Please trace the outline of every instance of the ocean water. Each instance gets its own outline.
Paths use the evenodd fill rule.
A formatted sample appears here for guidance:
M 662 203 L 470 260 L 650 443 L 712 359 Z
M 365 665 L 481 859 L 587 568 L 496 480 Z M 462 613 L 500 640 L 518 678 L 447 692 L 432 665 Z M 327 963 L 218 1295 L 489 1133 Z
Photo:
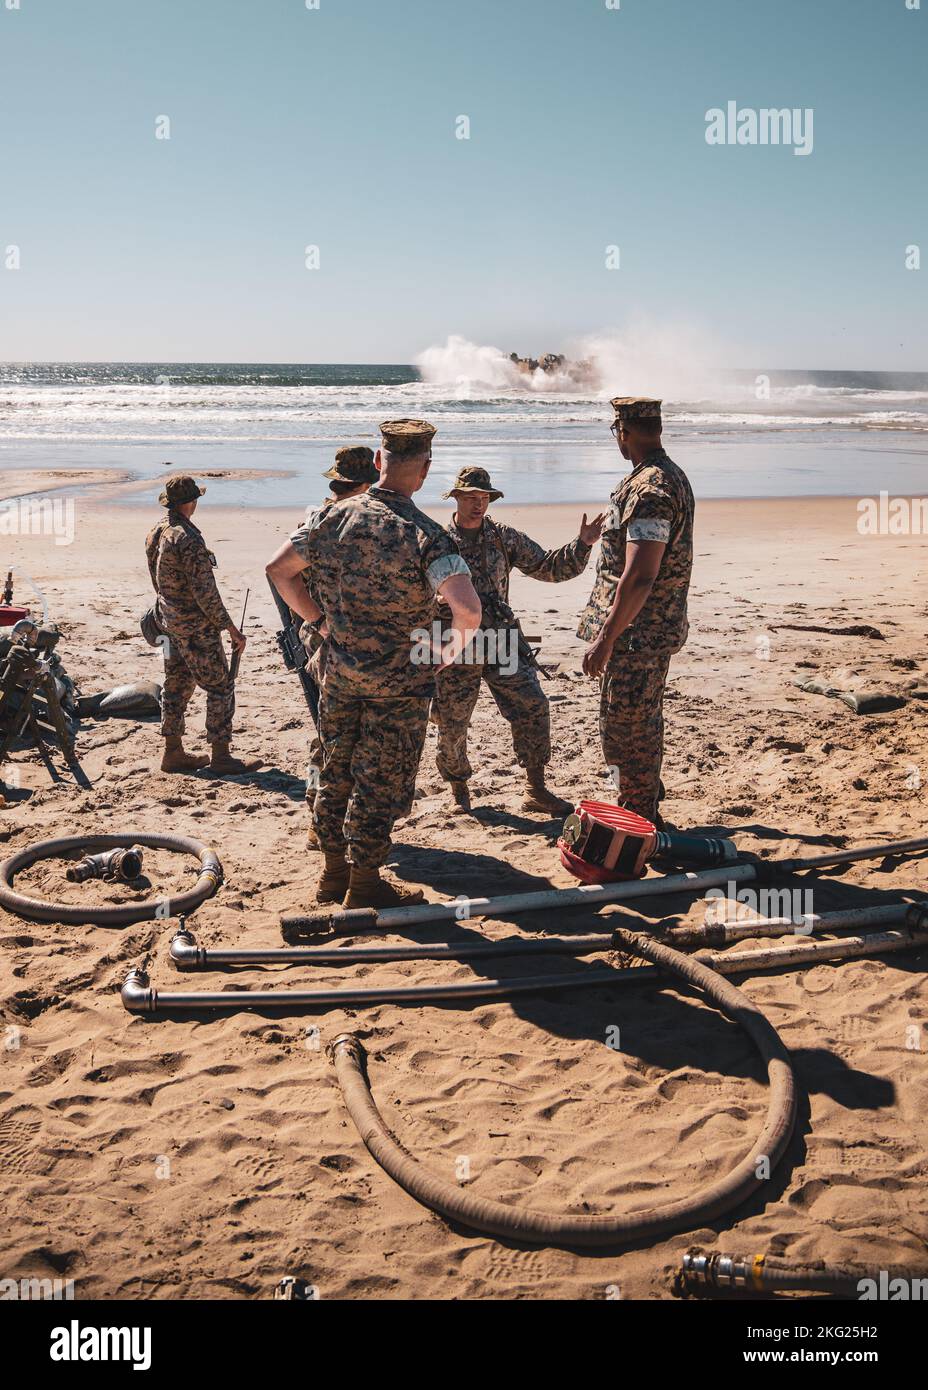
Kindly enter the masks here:
M 321 475 L 339 445 L 360 442 L 376 447 L 380 420 L 402 416 L 426 416 L 438 427 L 432 471 L 419 501 L 436 506 L 461 465 L 483 464 L 511 502 L 603 502 L 625 468 L 607 427 L 613 415 L 607 399 L 616 392 L 663 394 L 666 448 L 687 469 L 698 497 L 822 495 L 923 494 L 928 488 L 928 373 L 715 370 L 687 375 L 652 361 L 643 375 L 618 366 L 602 376 L 604 384 L 579 384 L 568 376 L 524 375 L 502 353 L 451 340 L 445 348 L 426 351 L 415 365 L 108 363 L 30 363 L 0 365 L 0 469 L 87 467 L 122 469 L 157 486 L 166 462 L 193 473 L 220 468 L 286 471 L 290 477 L 217 484 L 210 500 L 249 506 L 303 506 L 325 492 Z

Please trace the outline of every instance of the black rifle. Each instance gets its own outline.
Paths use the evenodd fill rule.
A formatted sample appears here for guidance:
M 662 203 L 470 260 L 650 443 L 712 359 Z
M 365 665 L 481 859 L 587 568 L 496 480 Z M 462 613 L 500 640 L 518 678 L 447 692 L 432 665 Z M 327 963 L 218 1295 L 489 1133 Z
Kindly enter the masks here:
M 297 672 L 306 703 L 314 723 L 318 729 L 319 715 L 319 691 L 316 683 L 307 669 L 308 654 L 299 634 L 301 622 L 292 612 L 280 595 L 272 581 L 267 579 L 284 628 L 276 633 L 276 639 L 287 670 Z

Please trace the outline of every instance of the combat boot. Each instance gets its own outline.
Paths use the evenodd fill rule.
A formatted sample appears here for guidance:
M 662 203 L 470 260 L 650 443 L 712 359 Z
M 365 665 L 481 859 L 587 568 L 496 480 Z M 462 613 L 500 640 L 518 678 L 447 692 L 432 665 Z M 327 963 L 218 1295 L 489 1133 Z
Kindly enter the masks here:
M 343 852 L 332 852 L 324 851 L 324 868 L 316 892 L 316 903 L 323 904 L 336 902 L 340 903 L 348 890 L 350 869 Z
M 306 849 L 313 852 L 321 852 L 321 846 L 312 821 L 309 822 L 306 833 Z
M 380 868 L 364 868 L 352 864 L 350 871 L 350 882 L 342 904 L 344 908 L 381 908 L 413 905 L 424 901 L 423 891 L 403 888 L 389 879 L 382 878 Z
M 178 736 L 166 736 L 164 752 L 161 763 L 161 771 L 171 773 L 183 773 L 197 771 L 207 766 L 209 759 L 206 755 L 197 755 L 186 752 L 183 747 L 182 738 Z
M 469 812 L 471 809 L 471 799 L 467 782 L 463 780 L 451 780 L 450 784 L 450 788 L 453 799 L 456 806 L 464 811 Z
M 211 771 L 225 775 L 236 775 L 253 771 L 261 766 L 261 760 L 257 759 L 246 762 L 231 755 L 229 739 L 212 743 L 211 748 L 212 755 L 209 764 Z
M 545 813 L 554 816 L 566 816 L 575 809 L 571 803 L 558 796 L 545 785 L 544 767 L 526 767 L 526 776 L 527 782 L 526 791 L 521 810 Z

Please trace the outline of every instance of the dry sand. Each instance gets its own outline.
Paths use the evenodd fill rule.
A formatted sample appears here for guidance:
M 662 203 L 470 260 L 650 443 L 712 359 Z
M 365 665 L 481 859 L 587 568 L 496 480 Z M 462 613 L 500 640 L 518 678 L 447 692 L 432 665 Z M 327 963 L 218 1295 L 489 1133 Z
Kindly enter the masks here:
M 595 1255 L 522 1247 L 450 1228 L 395 1186 L 368 1156 L 347 1116 L 321 1044 L 349 1026 L 365 1035 L 374 1094 L 399 1139 L 451 1181 L 466 1158 L 474 1191 L 557 1211 L 623 1211 L 694 1191 L 747 1153 L 762 1121 L 766 1095 L 755 1054 L 739 1030 L 695 998 L 671 989 L 527 996 L 512 1004 L 337 1011 L 320 1016 L 150 1020 L 125 1014 L 117 992 L 129 966 L 146 961 L 156 986 L 219 988 L 231 975 L 177 976 L 167 957 L 172 924 L 109 929 L 52 927 L 1 916 L 0 1036 L 7 1030 L 0 1090 L 0 1277 L 72 1277 L 78 1297 L 266 1297 L 285 1272 L 308 1278 L 325 1298 L 538 1298 L 669 1297 L 667 1271 L 693 1242 L 752 1252 L 776 1242 L 794 1256 L 886 1262 L 924 1257 L 928 1238 L 928 1063 L 927 952 L 752 977 L 742 983 L 790 1047 L 802 1093 L 800 1124 L 787 1159 L 761 1194 L 714 1229 L 685 1233 L 649 1248 Z M 666 814 L 675 824 L 731 833 L 743 848 L 780 856 L 923 833 L 927 702 L 915 699 L 891 714 L 860 718 L 836 701 L 800 693 L 789 682 L 812 674 L 883 685 L 927 684 L 925 538 L 861 538 L 852 499 L 702 503 L 699 509 L 691 642 L 673 664 L 667 703 Z M 40 838 L 80 832 L 171 829 L 204 838 L 220 851 L 228 881 L 192 923 L 202 944 L 277 945 L 279 912 L 311 904 L 319 861 L 303 849 L 307 725 L 295 680 L 279 664 L 262 566 L 296 517 L 223 509 L 218 487 L 196 517 L 220 558 L 219 580 L 233 614 L 250 584 L 249 644 L 240 681 L 237 748 L 266 759 L 263 771 L 234 781 L 160 775 L 157 727 L 128 721 L 83 724 L 78 754 L 92 789 L 80 790 L 64 767 L 56 784 L 35 756 L 16 755 L 20 797 L 0 813 L 8 853 Z M 397 828 L 392 863 L 433 898 L 570 883 L 553 848 L 557 825 L 520 812 L 520 784 L 505 726 L 484 694 L 472 732 L 475 814 L 450 814 L 429 733 L 413 814 Z M 153 506 L 106 508 L 79 495 L 73 546 L 34 536 L 4 542 L 4 559 L 41 588 L 64 637 L 59 650 L 86 693 L 160 672 L 136 624 L 149 592 L 142 548 Z M 559 587 L 515 577 L 513 599 L 559 672 L 548 681 L 556 749 L 551 780 L 572 799 L 604 792 L 593 686 L 579 678 L 575 617 L 589 590 L 591 573 Z M 814 880 L 814 910 L 875 901 L 881 890 L 926 894 L 925 859 L 860 865 Z M 424 963 L 318 971 L 317 984 L 468 980 L 471 967 Z M 538 506 L 498 510 L 548 545 L 573 535 L 581 510 Z M 55 898 L 114 900 L 115 891 L 67 885 L 60 861 L 21 875 L 21 888 Z M 539 916 L 484 925 L 495 936 L 592 926 L 588 916 Z M 702 920 L 703 905 L 666 898 L 642 906 L 645 919 Z M 773 628 L 780 623 L 878 626 L 886 641 Z M 270 967 L 236 973 L 235 984 L 307 984 L 306 970 Z M 159 890 L 189 881 L 186 864 L 156 853 L 147 862 Z M 196 696 L 189 721 L 194 747 L 202 740 L 203 696 Z M 535 970 L 587 970 L 591 960 L 535 964 Z M 606 1047 L 607 1029 L 619 1025 L 622 1050 Z M 493 974 L 528 973 L 503 961 Z

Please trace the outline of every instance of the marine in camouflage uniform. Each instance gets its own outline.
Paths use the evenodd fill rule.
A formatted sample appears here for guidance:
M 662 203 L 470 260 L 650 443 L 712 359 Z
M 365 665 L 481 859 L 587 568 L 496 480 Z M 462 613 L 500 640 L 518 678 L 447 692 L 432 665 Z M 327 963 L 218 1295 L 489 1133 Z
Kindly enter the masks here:
M 169 479 L 159 499 L 168 512 L 146 538 L 146 554 L 151 579 L 157 595 L 154 615 L 165 637 L 161 732 L 166 744 L 162 771 L 191 771 L 210 763 L 216 771 L 245 772 L 250 766 L 233 759 L 229 751 L 235 705 L 234 686 L 222 642 L 222 631 L 229 631 L 236 642 L 240 636 L 219 594 L 214 573 L 216 562 L 201 533 L 189 517 L 190 507 L 206 491 L 185 475 Z M 186 707 L 197 686 L 206 693 L 206 732 L 213 751 L 212 759 L 185 753 L 182 746 Z
M 309 562 L 306 544 L 309 533 L 328 512 L 330 508 L 352 497 L 362 495 L 378 480 L 373 450 L 366 446 L 345 446 L 337 450 L 334 464 L 322 474 L 329 481 L 330 494 L 320 505 L 307 507 L 304 520 L 275 555 L 267 570 L 268 576 L 280 593 L 280 582 L 286 583 L 296 569 L 301 581 L 311 595 L 308 566 Z M 311 741 L 305 795 L 310 811 L 314 803 L 322 761 L 322 744 L 317 730 Z M 324 640 L 315 624 L 304 621 L 300 628 L 300 638 L 312 663 L 310 671 L 321 663 L 320 651 Z M 321 847 L 311 823 L 307 831 L 307 848 L 317 850 Z
M 319 734 L 322 746 L 322 766 L 314 807 L 314 826 L 327 863 L 316 899 L 333 902 L 345 891 L 344 906 L 374 906 L 421 899 L 421 893 L 404 893 L 380 879 L 379 872 L 388 855 L 394 822 L 411 808 L 434 686 L 434 666 L 413 659 L 416 632 L 428 632 L 436 593 L 452 576 L 468 576 L 468 569 L 445 530 L 416 507 L 411 497 L 382 483 L 365 494 L 332 507 L 307 532 L 302 543 L 310 590 L 324 616 L 326 640 L 318 665 L 321 677 Z M 412 473 L 421 459 L 421 474 L 412 491 L 425 479 L 434 427 L 422 421 L 394 421 L 382 425 L 385 452 L 402 468 L 407 460 Z
M 634 468 L 613 493 L 605 526 L 596 582 L 578 628 L 578 636 L 594 643 L 583 663 L 586 670 L 601 674 L 600 735 L 605 760 L 617 782 L 619 803 L 661 825 L 657 804 L 663 789 L 660 778 L 663 753 L 663 697 L 671 657 L 684 646 L 688 633 L 687 600 L 693 561 L 694 498 L 688 478 L 660 446 L 661 402 L 645 398 L 614 398 L 614 430 L 624 456 L 633 460 Z M 661 542 L 659 566 L 643 603 L 624 626 L 617 621 L 622 598 L 616 594 L 626 569 L 627 543 Z
M 487 505 L 504 495 L 492 486 L 487 470 L 477 467 L 463 467 L 446 497 L 455 499 L 458 508 L 447 530 L 469 567 L 483 610 L 483 626 L 493 643 L 480 642 L 476 656 L 496 655 L 493 660 L 463 660 L 439 672 L 432 716 L 438 727 L 437 767 L 442 777 L 450 783 L 455 801 L 464 809 L 470 809 L 470 796 L 466 785 L 473 772 L 467 753 L 468 732 L 482 681 L 487 685 L 502 716 L 509 722 L 517 761 L 527 774 L 527 790 L 523 809 L 564 815 L 572 807 L 547 789 L 543 778 L 551 756 L 549 703 L 540 683 L 537 667 L 509 602 L 509 576 L 514 567 L 538 581 L 557 583 L 577 577 L 587 565 L 601 519 L 588 526 L 584 515 L 580 536 L 560 548 L 548 551 L 524 533 L 485 514 Z

